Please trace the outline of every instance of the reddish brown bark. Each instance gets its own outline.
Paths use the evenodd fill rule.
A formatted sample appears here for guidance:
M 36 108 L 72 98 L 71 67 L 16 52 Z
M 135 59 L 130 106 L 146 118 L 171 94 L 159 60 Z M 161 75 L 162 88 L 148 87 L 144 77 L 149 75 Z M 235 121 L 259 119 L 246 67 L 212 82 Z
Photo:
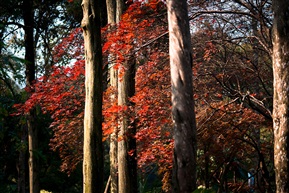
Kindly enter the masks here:
M 169 0 L 168 5 L 169 36 L 170 46 L 169 50 L 170 56 L 171 80 L 172 84 L 172 112 L 174 124 L 174 157 L 173 180 L 173 192 L 191 193 L 196 187 L 196 125 L 194 107 L 192 84 L 192 67 L 191 46 L 187 5 L 186 0 Z
M 273 32 L 272 36 L 273 40 L 273 64 L 274 86 L 273 111 L 274 144 L 274 159 L 276 182 L 276 193 L 282 193 L 289 192 L 289 178 L 288 174 L 289 170 L 288 152 L 289 134 L 289 77 L 289 41 L 288 37 L 289 33 L 289 1 L 285 0 L 274 0 L 273 3 L 274 18 L 273 27 Z

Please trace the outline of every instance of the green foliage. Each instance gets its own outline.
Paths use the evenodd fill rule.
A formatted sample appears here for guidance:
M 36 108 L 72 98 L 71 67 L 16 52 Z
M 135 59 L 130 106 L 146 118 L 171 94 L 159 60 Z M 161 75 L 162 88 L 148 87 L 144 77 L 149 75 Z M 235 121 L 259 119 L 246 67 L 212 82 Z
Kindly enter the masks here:
M 1 151 L 0 156 L 0 192 L 17 192 L 17 185 L 16 181 L 17 177 L 17 172 L 16 168 L 18 157 L 18 152 L 22 144 L 20 143 L 19 130 L 21 127 L 17 124 L 20 118 L 15 117 L 11 117 L 10 115 L 12 111 L 12 107 L 15 102 L 15 100 L 9 96 L 2 95 L 5 93 L 1 93 L 0 98 L 0 147 Z
M 152 167 L 147 167 L 147 171 L 142 171 L 144 172 L 140 173 L 138 185 L 140 186 L 138 188 L 140 193 L 155 193 L 162 192 L 162 185 L 161 178 L 158 174 L 158 167 L 154 166 L 150 166 Z
M 201 186 L 199 187 L 197 187 L 199 188 L 192 193 L 216 193 L 216 191 L 215 190 L 211 188 L 207 189 Z

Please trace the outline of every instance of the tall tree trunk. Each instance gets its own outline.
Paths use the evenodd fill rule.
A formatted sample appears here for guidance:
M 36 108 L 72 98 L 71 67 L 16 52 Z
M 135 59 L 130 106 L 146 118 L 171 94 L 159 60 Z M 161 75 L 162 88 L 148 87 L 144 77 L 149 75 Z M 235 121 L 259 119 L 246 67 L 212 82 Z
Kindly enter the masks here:
M 122 184 L 127 182 L 119 182 L 119 176 L 120 174 L 118 170 L 118 154 L 118 130 L 117 125 L 110 136 L 110 171 L 111 181 L 110 192 L 113 193 L 117 193 L 119 189 L 119 187 L 118 189 L 119 183 Z M 108 24 L 112 24 L 113 25 L 121 20 L 121 18 L 124 8 L 124 1 L 122 0 L 106 0 L 107 6 L 108 20 Z M 110 54 L 109 70 L 110 76 L 110 82 L 111 86 L 118 90 L 119 89 L 118 78 L 118 70 L 113 67 L 115 64 L 116 57 L 114 54 Z M 118 92 L 117 95 L 112 95 L 111 98 L 113 102 L 117 96 L 118 98 Z M 129 170 L 128 168 L 127 171 Z
M 111 176 L 110 191 L 112 193 L 117 193 L 118 191 L 118 178 L 117 157 L 117 136 L 118 130 L 117 123 L 116 123 L 112 132 L 110 136 L 110 178 Z M 115 91 L 117 90 L 117 86 L 118 78 L 117 71 L 114 67 L 115 63 L 115 58 L 116 56 L 110 52 L 109 57 L 109 62 L 108 60 L 109 65 L 109 69 L 110 85 L 113 89 Z M 116 4 L 115 0 L 106 0 L 107 6 L 108 24 L 113 25 L 111 26 L 115 25 L 116 21 Z M 115 93 L 110 96 L 112 102 L 113 101 L 117 100 L 117 93 L 116 95 Z
M 119 122 L 120 127 L 119 134 L 120 141 L 118 143 L 118 161 L 119 189 L 119 193 L 133 193 L 137 192 L 137 179 L 136 164 L 137 166 L 136 159 L 136 142 L 134 137 L 136 130 L 134 123 L 131 123 L 129 115 L 122 114 L 121 119 Z M 129 97 L 132 97 L 135 93 L 135 62 L 133 58 L 132 61 L 127 61 L 126 66 L 125 64 L 125 69 L 119 67 L 119 74 L 124 75 L 120 77 L 118 83 L 118 105 L 123 106 L 128 106 L 130 105 L 129 101 Z M 129 155 L 129 152 L 133 154 Z
M 106 0 L 107 16 L 107 23 L 110 24 L 114 25 L 116 22 L 116 1 L 114 0 Z
M 196 125 L 194 107 L 192 81 L 192 70 L 191 41 L 189 27 L 187 4 L 187 0 L 170 0 L 167 2 L 168 12 L 169 34 L 169 44 L 170 64 L 171 72 L 172 94 L 172 113 L 174 124 L 174 154 L 173 177 L 173 192 L 190 193 L 196 188 L 196 151 L 197 147 L 196 138 Z
M 32 89 L 30 92 L 34 92 L 33 91 L 32 85 L 35 80 L 35 63 L 34 36 L 33 32 L 34 26 L 34 21 L 33 0 L 23 0 L 23 13 L 25 38 L 24 43 L 25 41 L 25 59 L 26 69 L 25 73 L 26 77 L 26 84 L 28 88 Z M 33 109 L 27 114 L 28 137 L 29 161 L 29 181 L 30 193 L 40 193 L 38 174 L 39 170 L 39 162 L 35 154 L 38 149 L 38 129 L 35 122 L 36 116 L 35 108 Z
M 18 167 L 18 193 L 25 193 L 26 191 L 26 170 L 26 152 L 27 150 L 25 145 L 25 148 L 20 148 L 19 152 Z M 22 129 L 21 134 L 21 143 L 25 144 L 26 142 L 27 144 L 27 129 L 25 126 L 24 128 L 20 128 Z
M 104 189 L 103 180 L 103 169 L 104 165 L 103 160 L 102 128 L 102 56 L 100 22 L 100 0 L 83 0 L 82 3 L 83 15 L 83 19 L 81 23 L 81 26 L 83 30 L 85 53 L 85 82 L 86 94 L 85 105 L 84 126 L 83 169 L 83 193 L 102 193 Z
M 289 0 L 273 0 L 273 9 L 274 15 L 272 41 L 273 39 L 273 65 L 274 87 L 273 110 L 273 117 L 274 139 L 274 159 L 276 182 L 276 193 L 282 193 L 289 192 L 289 163 L 288 159 L 289 133 L 289 69 L 289 41 L 288 37 L 289 33 Z
M 118 127 L 116 122 L 115 125 L 113 132 L 110 136 L 110 177 L 111 175 L 110 191 L 112 193 L 118 193 L 118 148 L 117 150 L 118 142 Z M 109 69 L 110 71 L 110 80 L 111 86 L 113 86 L 115 90 L 117 90 L 117 86 L 118 76 L 117 71 L 113 66 Z M 112 101 L 115 101 L 117 98 L 116 94 L 111 96 Z
M 118 191 L 118 128 L 116 123 L 114 130 L 110 136 L 110 173 L 111 179 L 110 192 L 113 193 L 117 193 Z M 123 4 L 123 0 L 106 0 L 107 7 L 108 23 L 109 24 L 114 25 L 119 22 L 123 11 L 124 6 Z M 114 68 L 116 57 L 113 53 L 109 54 L 109 68 L 110 80 L 110 84 L 117 92 L 118 84 L 118 70 Z M 117 94 L 112 94 L 111 98 L 114 102 L 117 98 Z
M 116 0 L 116 23 L 118 23 L 121 19 L 121 17 L 125 8 L 124 0 Z

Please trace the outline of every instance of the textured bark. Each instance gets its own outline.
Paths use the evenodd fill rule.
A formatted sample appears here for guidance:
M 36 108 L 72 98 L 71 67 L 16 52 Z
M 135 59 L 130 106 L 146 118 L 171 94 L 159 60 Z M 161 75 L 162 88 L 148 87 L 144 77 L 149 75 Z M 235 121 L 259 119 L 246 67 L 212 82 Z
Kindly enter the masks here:
M 120 127 L 119 132 L 119 138 L 121 139 L 118 143 L 118 161 L 119 193 L 133 193 L 137 192 L 137 176 L 136 165 L 137 167 L 136 158 L 136 142 L 134 137 L 136 130 L 134 123 L 130 123 L 130 119 L 127 115 L 123 115 L 119 123 Z M 118 104 L 121 106 L 129 106 L 129 97 L 133 96 L 135 92 L 135 65 L 134 61 L 128 61 L 125 67 L 125 72 L 119 73 L 124 75 L 119 79 L 118 84 Z M 129 155 L 130 151 L 134 151 L 133 155 Z M 118 71 L 122 71 L 121 67 Z
M 117 145 L 118 147 L 118 130 L 117 125 L 116 125 L 111 135 L 110 136 L 110 174 L 111 178 L 110 191 L 112 193 L 118 193 L 118 150 Z M 110 80 L 111 86 L 113 86 L 116 90 L 117 88 L 118 74 L 116 69 L 112 67 L 108 70 L 110 70 Z M 118 96 L 112 95 L 111 97 L 113 101 Z
M 125 7 L 124 0 L 116 0 L 116 23 L 118 23 L 121 19 L 121 17 Z
M 29 160 L 29 181 L 30 193 L 38 193 L 40 192 L 39 181 L 39 161 L 36 153 L 38 150 L 38 128 L 34 125 L 36 124 L 35 120 L 36 118 L 36 114 L 35 109 L 32 109 L 27 115 L 28 138 Z
M 116 20 L 116 1 L 114 0 L 106 0 L 107 14 L 107 23 L 110 24 L 115 24 Z
M 18 168 L 18 193 L 25 193 L 26 191 L 26 157 L 26 153 L 27 149 L 25 148 L 21 148 L 19 151 Z M 21 143 L 27 143 L 27 128 L 23 128 L 21 132 Z
M 23 12 L 25 39 L 24 38 L 25 46 L 25 61 L 26 69 L 25 73 L 26 77 L 26 83 L 27 87 L 32 89 L 30 92 L 34 92 L 31 86 L 35 80 L 35 61 L 34 38 L 33 32 L 34 26 L 34 21 L 33 0 L 23 0 Z M 30 193 L 39 193 L 40 191 L 39 184 L 39 180 L 38 176 L 39 166 L 37 157 L 34 155 L 37 150 L 38 146 L 38 129 L 35 124 L 36 114 L 33 108 L 27 115 L 28 139 L 29 161 L 29 183 Z
M 187 0 L 167 0 L 168 11 L 169 33 L 169 39 L 170 47 L 169 45 L 170 63 L 171 72 L 172 94 L 172 112 L 174 124 L 174 155 L 173 178 L 173 192 L 190 193 L 196 188 L 196 150 L 197 146 L 196 139 L 196 125 L 194 109 L 192 82 L 192 72 L 191 41 L 189 29 L 189 25 L 187 5 Z
M 289 178 L 288 174 L 289 170 L 288 163 L 288 142 L 289 138 L 288 134 L 289 128 L 289 64 L 289 38 L 288 40 L 289 32 L 289 0 L 274 0 L 273 3 L 274 20 L 273 25 L 273 32 L 272 36 L 273 40 L 273 64 L 274 86 L 273 111 L 274 144 L 274 160 L 276 180 L 276 193 L 282 193 L 289 192 Z
M 81 25 L 83 31 L 85 51 L 85 56 L 86 60 L 85 65 L 85 84 L 86 94 L 85 105 L 84 126 L 83 169 L 83 193 L 102 193 L 104 189 L 103 180 L 103 155 L 102 132 L 102 53 L 101 42 L 100 19 L 100 0 L 82 0 L 83 18 Z
M 111 135 L 110 136 L 110 178 L 111 176 L 110 191 L 112 193 L 117 193 L 118 191 L 118 147 L 117 149 L 118 143 L 118 130 L 117 125 L 116 125 Z M 112 0 L 106 0 L 107 8 L 108 19 L 108 23 L 112 26 L 119 22 L 123 11 L 123 1 L 117 0 L 118 1 Z M 118 86 L 118 70 L 113 67 L 115 64 L 115 58 L 116 56 L 110 53 L 109 58 L 109 63 L 110 85 L 117 90 Z M 111 97 L 112 101 L 113 101 L 118 97 L 114 93 Z

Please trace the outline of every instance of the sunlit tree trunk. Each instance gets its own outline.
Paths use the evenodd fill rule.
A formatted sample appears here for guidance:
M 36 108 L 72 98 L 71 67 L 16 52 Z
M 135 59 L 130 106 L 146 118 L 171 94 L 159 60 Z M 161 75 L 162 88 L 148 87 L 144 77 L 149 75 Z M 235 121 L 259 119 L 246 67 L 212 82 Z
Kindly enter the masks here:
M 114 0 L 106 0 L 107 16 L 108 24 L 115 24 L 116 20 L 116 1 Z
M 187 0 L 167 0 L 169 31 L 169 44 L 170 64 L 171 72 L 172 94 L 172 113 L 174 125 L 174 155 L 173 178 L 173 192 L 190 193 L 196 188 L 196 151 L 197 147 L 196 138 L 196 125 L 194 107 L 192 81 L 192 70 L 191 41 L 189 27 L 187 4 Z
M 23 0 L 23 12 L 25 39 L 24 38 L 25 48 L 25 59 L 26 69 L 25 73 L 26 77 L 26 86 L 31 89 L 30 92 L 34 92 L 33 91 L 32 85 L 35 80 L 35 61 L 34 38 L 33 29 L 34 25 L 34 21 L 33 0 Z M 38 172 L 39 172 L 39 162 L 37 158 L 35 153 L 37 152 L 38 144 L 38 129 L 36 126 L 35 118 L 36 120 L 36 114 L 35 109 L 32 109 L 27 115 L 28 139 L 29 161 L 29 183 L 30 193 L 40 193 Z
M 114 128 L 114 129 L 110 136 L 110 177 L 111 175 L 110 192 L 113 193 L 117 193 L 118 191 L 118 160 L 117 162 L 118 156 L 118 148 L 117 150 L 118 142 L 118 126 L 116 122 Z M 109 69 L 110 71 L 110 82 L 112 87 L 113 85 L 115 91 L 116 89 L 117 91 L 117 83 L 118 79 L 117 70 L 113 68 L 113 66 Z M 116 95 L 112 95 L 111 97 L 112 101 L 118 100 Z
M 116 23 L 118 23 L 121 19 L 121 17 L 125 8 L 125 3 L 124 5 L 125 0 L 116 0 Z
M 117 132 L 118 134 L 117 122 L 114 126 L 114 130 L 112 132 L 110 136 L 110 153 L 109 151 L 110 157 L 110 175 L 111 179 L 110 186 L 110 192 L 113 193 L 117 193 L 118 191 L 118 178 L 117 157 Z M 114 67 L 115 63 L 115 57 L 116 56 L 111 53 L 110 52 L 108 59 L 108 65 L 110 81 L 110 85 L 113 89 L 115 92 L 117 89 L 117 84 L 118 78 L 117 71 Z M 108 22 L 112 27 L 116 22 L 116 1 L 114 0 L 106 0 L 107 8 L 107 12 Z M 114 92 L 110 97 L 112 102 L 113 101 L 117 100 L 117 96 Z
M 81 23 L 81 26 L 83 30 L 85 53 L 85 83 L 86 95 L 85 104 L 84 127 L 83 168 L 83 193 L 103 193 L 103 155 L 102 132 L 102 53 L 101 42 L 100 19 L 100 0 L 83 0 L 82 3 L 83 15 L 83 19 Z
M 110 136 L 110 164 L 111 186 L 111 193 L 118 193 L 116 192 L 125 193 L 132 193 L 137 192 L 137 184 L 136 161 L 136 144 L 134 136 L 135 134 L 135 127 L 133 123 L 130 123 L 130 119 L 126 115 L 122 114 L 119 122 L 119 134 L 118 132 L 118 128 L 115 127 L 113 132 Z M 123 70 L 122 68 L 118 69 L 113 67 L 114 62 L 117 56 L 110 54 L 110 66 L 109 70 L 110 74 L 110 85 L 117 89 L 118 105 L 123 106 L 129 106 L 129 97 L 133 96 L 135 92 L 135 83 L 134 79 L 135 73 L 135 67 L 134 62 L 125 62 L 125 66 L 126 70 L 122 72 L 123 76 L 119 79 L 119 71 Z M 122 0 L 110 1 L 112 0 L 107 0 L 108 22 L 110 24 L 114 24 L 119 22 L 124 9 L 124 1 Z M 135 151 L 133 155 L 128 154 L 131 150 Z M 111 95 L 112 101 L 117 96 Z M 120 141 L 117 139 L 120 138 Z
M 110 136 L 110 173 L 111 179 L 110 192 L 113 193 L 117 193 L 118 191 L 118 128 L 116 123 L 114 130 Z M 123 13 L 124 5 L 124 1 L 122 0 L 106 0 L 107 7 L 108 23 L 109 24 L 114 25 L 120 21 L 122 13 Z M 117 91 L 118 85 L 118 69 L 114 68 L 116 57 L 113 53 L 109 53 L 109 63 L 110 85 L 115 89 L 113 90 Z M 112 100 L 113 101 L 117 99 L 117 94 L 112 94 L 111 98 Z
M 273 7 L 274 17 L 272 39 L 273 37 L 273 64 L 274 86 L 273 111 L 274 144 L 274 159 L 276 182 L 276 193 L 289 193 L 289 178 L 288 174 L 289 166 L 288 158 L 289 138 L 289 74 L 289 38 L 288 40 L 289 32 L 289 0 L 273 0 Z
M 136 130 L 134 123 L 132 123 L 128 115 L 122 114 L 119 123 L 119 127 L 120 127 L 119 131 L 118 154 L 118 161 L 119 193 L 133 193 L 137 192 L 137 187 L 136 156 L 136 142 L 134 137 Z M 119 68 L 118 70 L 120 75 L 118 83 L 118 104 L 121 106 L 130 106 L 129 98 L 133 96 L 135 92 L 135 64 L 134 59 L 131 61 L 127 61 L 124 66 L 124 68 Z M 129 152 L 133 154 L 129 155 Z

